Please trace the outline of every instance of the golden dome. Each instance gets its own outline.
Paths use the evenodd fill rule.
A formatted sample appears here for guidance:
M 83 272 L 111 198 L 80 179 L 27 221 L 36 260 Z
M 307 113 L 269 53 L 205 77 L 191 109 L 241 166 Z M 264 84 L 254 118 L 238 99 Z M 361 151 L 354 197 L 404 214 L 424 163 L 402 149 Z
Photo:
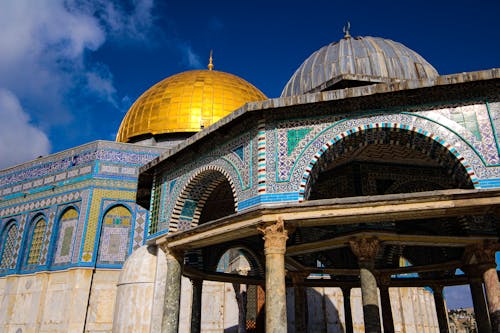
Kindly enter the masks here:
M 263 93 L 250 83 L 232 74 L 213 70 L 193 70 L 180 73 L 167 78 L 154 85 L 139 97 L 128 111 L 119 128 L 116 141 L 123 142 L 131 142 L 134 137 L 145 135 L 153 135 L 184 132 L 195 132 L 212 124 L 248 102 L 263 100 L 268 98 Z

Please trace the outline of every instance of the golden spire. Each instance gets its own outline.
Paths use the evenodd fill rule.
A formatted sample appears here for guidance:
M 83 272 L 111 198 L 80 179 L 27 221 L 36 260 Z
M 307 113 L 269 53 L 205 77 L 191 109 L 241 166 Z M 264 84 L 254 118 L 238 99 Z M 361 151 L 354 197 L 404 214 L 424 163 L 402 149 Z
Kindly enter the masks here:
M 209 70 L 213 70 L 214 66 L 213 63 L 213 59 L 212 54 L 213 56 L 213 50 L 210 50 L 209 62 L 208 67 Z

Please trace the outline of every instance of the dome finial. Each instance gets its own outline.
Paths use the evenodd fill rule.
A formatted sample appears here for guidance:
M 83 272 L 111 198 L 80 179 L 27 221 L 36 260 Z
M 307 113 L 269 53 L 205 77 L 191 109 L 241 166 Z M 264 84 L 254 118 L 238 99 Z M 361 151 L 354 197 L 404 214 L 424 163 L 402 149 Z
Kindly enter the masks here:
M 213 62 L 213 50 L 210 50 L 209 62 L 208 67 L 209 70 L 213 70 L 214 67 Z
M 344 34 L 344 39 L 348 39 L 351 38 L 350 31 L 350 23 L 348 20 L 346 24 L 343 28 L 343 31 L 345 35 Z

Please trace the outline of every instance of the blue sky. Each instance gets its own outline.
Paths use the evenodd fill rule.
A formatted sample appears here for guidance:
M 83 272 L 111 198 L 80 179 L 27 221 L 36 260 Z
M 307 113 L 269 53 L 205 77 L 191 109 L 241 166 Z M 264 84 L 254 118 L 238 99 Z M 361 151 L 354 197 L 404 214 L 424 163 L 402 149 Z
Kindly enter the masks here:
M 185 1 L 131 0 L 114 2 L 109 0 L 0 0 L 0 138 L 0 168 L 5 167 L 98 139 L 113 139 L 125 113 L 133 101 L 150 86 L 166 77 L 185 70 L 205 67 L 210 49 L 214 50 L 215 68 L 239 75 L 258 87 L 269 97 L 278 97 L 283 87 L 298 66 L 315 50 L 342 37 L 342 28 L 346 21 L 351 21 L 351 35 L 386 37 L 402 43 L 418 52 L 443 74 L 500 67 L 500 52 L 498 14 L 500 10 L 500 2 L 496 0 L 471 2 L 459 1 L 312 1 Z
M 278 97 L 286 82 L 300 64 L 315 50 L 342 37 L 342 28 L 347 21 L 351 21 L 351 34 L 355 36 L 378 36 L 398 41 L 421 54 L 442 74 L 446 74 L 500 67 L 500 27 L 498 20 L 500 1 L 337 1 L 331 0 L 307 1 L 180 1 L 130 0 L 126 1 L 96 0 L 0 0 L 0 168 L 11 166 L 31 159 L 98 139 L 113 140 L 122 118 L 132 103 L 149 87 L 166 77 L 185 70 L 206 67 L 209 51 L 213 48 L 215 68 L 241 76 L 258 87 L 269 97 Z

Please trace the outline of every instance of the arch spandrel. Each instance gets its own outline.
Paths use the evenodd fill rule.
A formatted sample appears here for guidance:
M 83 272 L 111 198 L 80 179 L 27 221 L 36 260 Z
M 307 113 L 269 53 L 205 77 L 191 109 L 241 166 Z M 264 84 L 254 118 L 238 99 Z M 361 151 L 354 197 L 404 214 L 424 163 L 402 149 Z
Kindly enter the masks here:
M 300 152 L 295 152 L 295 158 L 292 164 L 288 166 L 289 174 L 286 182 L 281 185 L 279 179 L 267 179 L 278 184 L 275 188 L 304 189 L 304 178 L 319 158 L 329 146 L 344 138 L 369 128 L 384 127 L 391 128 L 395 126 L 398 130 L 415 131 L 433 139 L 445 147 L 456 156 L 460 156 L 461 162 L 468 171 L 472 171 L 476 177 L 475 181 L 482 178 L 500 177 L 500 169 L 496 167 L 487 167 L 472 145 L 460 135 L 434 121 L 411 114 L 396 114 L 392 115 L 380 115 L 367 118 L 346 119 L 325 125 L 320 131 L 314 129 L 318 133 L 304 144 Z M 276 171 L 279 172 L 279 155 L 276 162 Z M 476 184 L 476 188 L 480 187 Z
M 359 126 L 340 133 L 323 144 L 319 150 L 313 155 L 304 172 L 301 180 L 299 197 L 301 201 L 308 197 L 311 184 L 318 173 L 324 171 L 325 163 L 330 163 L 349 155 L 352 150 L 353 155 L 357 149 L 365 149 L 370 146 L 381 145 L 388 147 L 397 146 L 399 151 L 411 149 L 415 151 L 406 156 L 415 155 L 414 162 L 418 163 L 420 158 L 423 162 L 429 156 L 429 160 L 433 160 L 439 165 L 450 168 L 451 176 L 455 177 L 466 177 L 458 183 L 470 183 L 470 186 L 479 187 L 479 182 L 473 168 L 464 156 L 458 150 L 448 143 L 440 136 L 425 130 L 396 123 L 385 122 Z M 375 152 L 384 160 L 396 162 L 398 157 L 394 149 L 388 152 Z M 402 133 L 399 137 L 393 133 Z M 358 141 L 349 143 L 350 139 Z M 461 170 L 457 169 L 460 164 Z
M 171 181 L 166 181 L 163 185 L 162 189 L 169 192 L 168 195 L 162 195 L 163 205 L 166 209 L 162 212 L 163 224 L 160 223 L 158 232 L 162 232 L 161 228 L 167 223 L 166 230 L 171 231 L 190 229 L 198 224 L 204 206 L 211 193 L 221 184 L 227 183 L 231 193 L 234 204 L 234 212 L 238 212 L 238 197 L 242 190 L 240 182 L 234 179 L 238 179 L 233 168 L 228 163 L 223 160 L 218 160 L 217 163 L 209 164 L 203 167 L 198 168 L 187 174 L 181 177 Z

